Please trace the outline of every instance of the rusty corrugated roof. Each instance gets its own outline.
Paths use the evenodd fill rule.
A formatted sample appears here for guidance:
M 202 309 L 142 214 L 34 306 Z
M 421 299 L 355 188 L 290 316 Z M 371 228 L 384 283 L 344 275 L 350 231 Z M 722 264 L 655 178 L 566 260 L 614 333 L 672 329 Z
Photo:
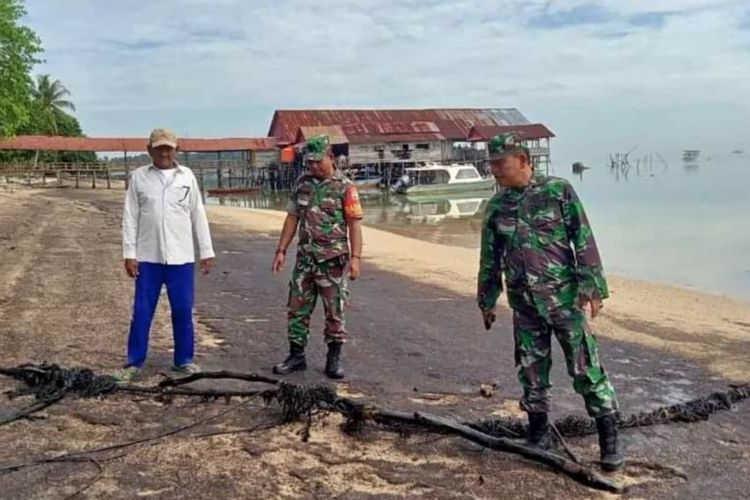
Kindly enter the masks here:
M 305 142 L 308 138 L 323 135 L 328 136 L 330 144 L 346 144 L 348 141 L 347 137 L 341 126 L 335 125 L 337 126 L 305 126 L 300 128 L 295 141 L 297 143 Z
M 401 122 L 371 123 L 356 123 L 342 126 L 345 133 L 349 136 L 377 135 L 412 134 L 440 134 L 440 128 L 433 122 L 417 121 L 419 122 Z
M 472 127 L 467 140 L 471 142 L 478 141 L 486 141 L 498 134 L 516 132 L 523 140 L 531 140 L 555 137 L 555 134 L 543 124 L 529 124 L 527 125 L 493 126 L 480 125 Z
M 419 130 L 423 132 L 438 132 L 448 139 L 455 140 L 466 140 L 471 128 L 476 125 L 489 125 L 493 126 L 530 124 L 528 120 L 516 109 L 484 108 L 486 109 L 420 109 L 368 110 L 276 110 L 269 129 L 268 136 L 278 138 L 281 144 L 288 144 L 293 142 L 300 127 L 307 126 L 325 126 L 340 125 L 349 136 L 353 127 L 363 127 L 368 131 L 375 127 L 381 127 L 383 131 L 377 133 L 387 133 L 388 127 L 398 123 L 412 126 L 437 127 L 438 130 Z M 411 133 L 415 130 L 400 130 L 392 133 Z M 368 132 L 360 132 L 360 135 L 369 135 Z
M 382 124 L 356 123 L 343 126 L 301 126 L 293 144 L 300 145 L 311 137 L 318 135 L 327 135 L 333 144 L 365 144 L 399 142 L 428 142 L 445 140 L 444 136 L 440 134 L 439 127 L 433 122 L 394 122 Z
M 17 136 L 12 138 L 0 139 L 0 150 L 81 151 L 104 152 L 146 152 L 147 138 L 94 138 L 51 136 Z M 276 138 L 268 137 L 266 138 L 225 138 L 215 139 L 193 138 L 178 139 L 178 143 L 182 151 L 193 152 L 252 151 L 272 150 L 277 148 Z

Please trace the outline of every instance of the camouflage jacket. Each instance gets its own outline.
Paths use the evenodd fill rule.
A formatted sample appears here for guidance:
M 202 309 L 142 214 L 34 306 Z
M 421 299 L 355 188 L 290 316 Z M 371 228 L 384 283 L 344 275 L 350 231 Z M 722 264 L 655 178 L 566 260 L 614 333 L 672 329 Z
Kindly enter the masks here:
M 298 252 L 311 256 L 318 262 L 329 260 L 349 253 L 348 240 L 347 221 L 362 218 L 362 210 L 356 188 L 352 182 L 336 173 L 333 177 L 326 179 L 319 179 L 311 175 L 304 175 L 299 178 L 291 196 L 287 211 L 299 218 L 299 239 Z
M 523 302 L 532 304 L 542 313 L 561 308 L 573 307 L 579 297 L 607 299 L 609 294 L 596 244 L 582 205 L 572 186 L 565 179 L 543 176 L 535 176 L 528 187 L 519 189 L 504 188 L 490 200 L 486 209 L 482 233 L 480 269 L 478 279 L 478 303 L 481 308 L 490 309 L 494 307 L 503 288 L 502 277 L 504 273 L 508 292 L 509 304 L 513 307 Z

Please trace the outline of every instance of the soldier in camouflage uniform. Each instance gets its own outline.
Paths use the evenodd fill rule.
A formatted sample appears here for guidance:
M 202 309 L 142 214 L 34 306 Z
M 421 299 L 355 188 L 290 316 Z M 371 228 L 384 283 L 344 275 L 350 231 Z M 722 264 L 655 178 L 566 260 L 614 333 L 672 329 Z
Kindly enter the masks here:
M 363 214 L 356 188 L 352 182 L 336 172 L 327 137 L 320 136 L 309 139 L 305 147 L 305 158 L 310 171 L 299 178 L 292 193 L 272 269 L 275 274 L 282 270 L 287 249 L 299 227 L 299 241 L 296 261 L 291 280 L 288 307 L 288 334 L 290 353 L 284 362 L 274 366 L 274 373 L 285 374 L 306 369 L 305 347 L 308 341 L 310 320 L 319 295 L 322 299 L 325 315 L 325 339 L 328 349 L 325 373 L 329 378 L 343 379 L 344 373 L 340 360 L 341 349 L 347 338 L 344 313 L 348 292 L 348 279 L 355 279 L 359 276 L 362 247 L 361 219 Z
M 555 335 L 562 346 L 569 374 L 573 377 L 575 391 L 583 396 L 588 414 L 596 419 L 603 467 L 609 471 L 622 467 L 624 460 L 618 449 L 615 413 L 618 407 L 615 392 L 599 359 L 596 339 L 585 316 L 584 307 L 590 305 L 592 318 L 597 315 L 609 293 L 595 241 L 581 203 L 571 185 L 564 179 L 535 174 L 530 164 L 528 151 L 513 134 L 503 134 L 492 139 L 488 145 L 492 172 L 502 188 L 488 203 L 483 224 L 480 269 L 478 279 L 478 301 L 487 330 L 494 323 L 496 303 L 503 288 L 502 277 L 504 273 L 509 305 L 512 309 L 515 343 L 515 359 L 523 392 L 521 408 L 529 414 L 529 443 L 546 449 L 551 444 L 548 421 L 551 356 L 551 335 Z

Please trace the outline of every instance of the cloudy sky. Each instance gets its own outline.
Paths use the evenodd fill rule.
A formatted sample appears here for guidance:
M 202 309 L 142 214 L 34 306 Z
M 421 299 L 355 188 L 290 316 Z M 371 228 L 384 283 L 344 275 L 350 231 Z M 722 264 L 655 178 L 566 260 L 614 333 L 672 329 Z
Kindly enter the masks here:
M 750 4 L 745 0 L 603 0 L 583 2 L 572 0 L 362 0 L 356 1 L 130 0 L 126 2 L 28 0 L 26 23 L 41 36 L 46 52 L 38 70 L 62 80 L 71 91 L 86 133 L 91 136 L 144 135 L 155 126 L 168 126 L 185 136 L 265 136 L 274 108 L 377 107 L 517 107 L 532 121 L 544 122 L 558 134 L 554 148 L 564 160 L 639 147 L 665 153 L 692 147 L 718 151 L 750 146 Z

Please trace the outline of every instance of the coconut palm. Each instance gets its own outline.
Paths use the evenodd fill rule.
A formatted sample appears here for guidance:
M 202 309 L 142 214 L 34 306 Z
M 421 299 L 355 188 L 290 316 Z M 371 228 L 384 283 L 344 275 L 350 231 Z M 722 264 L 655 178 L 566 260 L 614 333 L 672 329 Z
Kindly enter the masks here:
M 58 134 L 57 117 L 66 110 L 76 111 L 73 103 L 66 99 L 70 94 L 66 87 L 58 80 L 51 81 L 50 75 L 38 75 L 37 80 L 32 91 L 34 102 L 40 115 L 41 120 L 51 133 Z

